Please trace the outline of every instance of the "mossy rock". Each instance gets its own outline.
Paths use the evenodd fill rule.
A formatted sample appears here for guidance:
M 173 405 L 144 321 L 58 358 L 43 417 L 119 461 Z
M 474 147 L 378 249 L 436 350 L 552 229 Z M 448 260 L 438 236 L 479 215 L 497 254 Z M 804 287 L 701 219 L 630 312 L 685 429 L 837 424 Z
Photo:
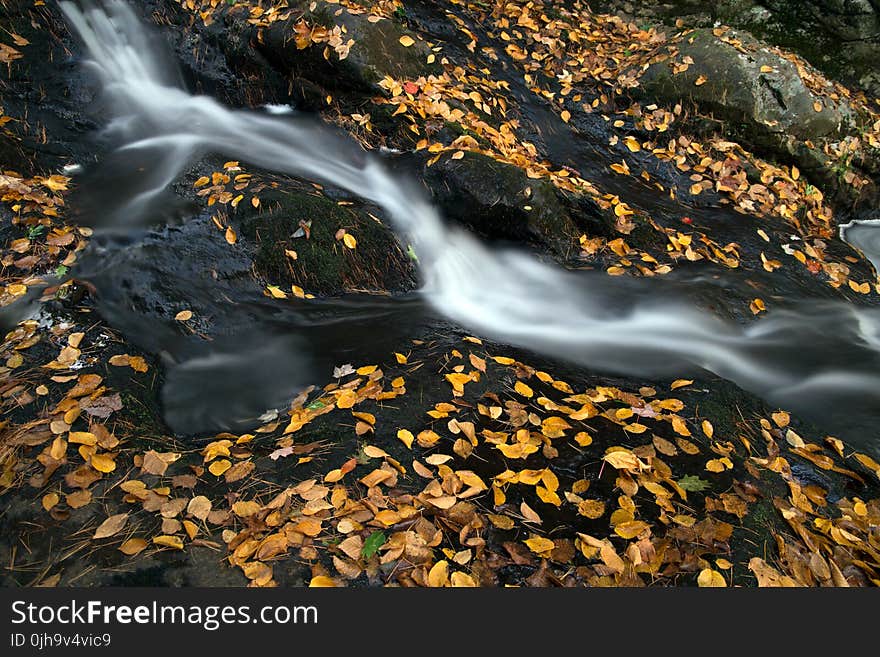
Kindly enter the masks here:
M 270 283 L 285 286 L 297 285 L 312 294 L 334 294 L 355 290 L 400 292 L 414 288 L 416 280 L 414 266 L 390 228 L 379 221 L 379 210 L 356 203 L 341 205 L 316 191 L 291 190 L 275 193 L 274 198 L 264 200 L 263 212 L 244 220 L 241 228 L 242 234 L 256 242 L 255 270 Z M 340 229 L 355 237 L 357 244 L 353 250 L 335 237 Z M 294 237 L 303 222 L 311 222 L 308 236 Z M 297 252 L 296 261 L 286 254 L 287 250 Z
M 427 158 L 414 161 L 422 155 L 409 155 L 398 158 L 395 166 L 406 171 L 416 168 L 417 173 L 446 217 L 469 227 L 478 233 L 490 239 L 536 245 L 556 255 L 566 255 L 581 232 L 555 187 L 549 181 L 530 179 L 522 169 L 478 153 L 466 152 L 458 160 L 445 153 L 429 167 Z

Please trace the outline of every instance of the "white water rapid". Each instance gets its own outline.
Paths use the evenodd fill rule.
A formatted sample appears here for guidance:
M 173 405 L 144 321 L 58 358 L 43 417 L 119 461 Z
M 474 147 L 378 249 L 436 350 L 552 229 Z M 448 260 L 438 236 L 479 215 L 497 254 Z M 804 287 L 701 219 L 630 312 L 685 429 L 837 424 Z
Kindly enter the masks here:
M 852 395 L 871 400 L 875 408 L 880 406 L 880 377 L 875 373 L 880 346 L 880 316 L 876 310 L 857 308 L 844 302 L 815 304 L 796 312 L 770 312 L 745 328 L 722 320 L 669 295 L 653 297 L 642 290 L 608 305 L 609 278 L 600 274 L 573 274 L 522 253 L 490 249 L 462 229 L 447 226 L 415 189 L 390 175 L 377 157 L 363 152 L 315 123 L 295 116 L 229 109 L 209 97 L 192 95 L 175 83 L 136 16 L 124 2 L 112 1 L 84 10 L 68 1 L 60 5 L 86 47 L 90 65 L 99 75 L 112 119 L 105 130 L 127 150 L 160 153 L 140 192 L 130 197 L 116 214 L 121 225 L 150 214 L 152 204 L 194 159 L 211 152 L 261 168 L 333 184 L 382 206 L 401 238 L 415 247 L 424 284 L 420 293 L 437 312 L 477 335 L 579 363 L 594 369 L 633 375 L 672 376 L 703 368 L 775 402 L 792 408 Z M 855 349 L 855 356 L 840 359 L 838 348 Z

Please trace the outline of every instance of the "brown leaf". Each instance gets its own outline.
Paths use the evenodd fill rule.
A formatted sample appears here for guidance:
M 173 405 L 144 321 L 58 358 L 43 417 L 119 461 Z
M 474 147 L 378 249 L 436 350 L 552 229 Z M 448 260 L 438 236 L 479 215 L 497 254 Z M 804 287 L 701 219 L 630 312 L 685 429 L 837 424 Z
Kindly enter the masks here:
M 114 535 L 120 531 L 125 525 L 129 516 L 128 512 L 109 516 L 97 529 L 92 538 L 95 540 L 109 537 Z

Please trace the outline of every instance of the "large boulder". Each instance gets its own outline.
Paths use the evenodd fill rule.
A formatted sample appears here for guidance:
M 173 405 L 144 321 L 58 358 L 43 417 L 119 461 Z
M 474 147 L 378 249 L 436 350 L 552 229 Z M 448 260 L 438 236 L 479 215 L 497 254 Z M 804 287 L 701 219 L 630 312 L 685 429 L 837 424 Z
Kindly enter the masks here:
M 278 68 L 289 72 L 292 80 L 306 81 L 323 89 L 364 92 L 380 91 L 375 84 L 387 75 L 400 79 L 412 78 L 441 70 L 438 62 L 427 63 L 432 51 L 426 42 L 417 38 L 398 20 L 390 18 L 380 18 L 367 12 L 357 12 L 334 3 L 311 0 L 304 2 L 290 3 L 291 7 L 298 7 L 287 20 L 274 23 L 259 33 L 258 48 Z M 327 30 L 332 34 L 331 41 L 325 41 L 323 35 L 313 40 L 296 28 L 304 20 L 306 24 Z
M 414 170 L 445 217 L 465 225 L 489 239 L 536 245 L 558 256 L 566 256 L 582 230 L 580 218 L 575 219 L 556 188 L 549 181 L 530 179 L 521 168 L 476 152 L 464 152 L 458 157 L 445 153 L 429 166 L 427 158 L 416 161 L 420 154 L 397 157 L 396 167 L 409 172 Z
M 880 3 L 876 0 L 721 0 L 711 3 L 699 0 L 597 0 L 590 5 L 596 10 L 618 13 L 638 22 L 659 20 L 689 27 L 706 27 L 720 23 L 745 30 L 768 42 L 799 54 L 827 75 L 849 85 L 858 85 L 870 95 L 880 96 L 880 75 L 876 63 L 880 57 Z
M 711 114 L 722 121 L 727 135 L 754 151 L 782 162 L 792 162 L 817 184 L 846 196 L 864 194 L 869 190 L 854 190 L 841 183 L 834 164 L 821 147 L 856 132 L 859 118 L 847 99 L 837 93 L 831 83 L 807 65 L 801 71 L 795 63 L 771 50 L 748 34 L 734 30 L 720 32 L 702 27 L 685 35 L 677 45 L 672 55 L 655 62 L 646 68 L 634 93 L 661 104 L 692 103 L 702 112 Z M 858 162 L 859 166 L 872 178 L 872 162 Z
M 744 124 L 747 129 L 762 135 L 766 144 L 786 145 L 791 140 L 818 140 L 845 134 L 853 127 L 855 120 L 854 112 L 843 99 L 832 100 L 833 88 L 829 83 L 820 95 L 809 88 L 792 62 L 772 52 L 748 35 L 731 30 L 719 38 L 709 29 L 696 29 L 678 45 L 678 54 L 667 60 L 652 64 L 641 77 L 641 88 L 644 94 L 661 101 L 676 101 L 688 98 L 727 121 Z

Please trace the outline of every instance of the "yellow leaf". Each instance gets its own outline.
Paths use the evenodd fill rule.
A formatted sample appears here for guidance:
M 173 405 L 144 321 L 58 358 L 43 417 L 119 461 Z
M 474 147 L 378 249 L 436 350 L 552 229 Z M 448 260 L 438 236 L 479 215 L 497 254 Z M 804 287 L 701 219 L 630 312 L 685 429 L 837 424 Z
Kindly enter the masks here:
M 649 528 L 648 524 L 642 521 L 634 520 L 621 522 L 615 526 L 615 533 L 625 539 L 633 539 L 644 531 Z
M 678 379 L 671 384 L 670 387 L 673 390 L 693 384 L 693 380 Z
M 174 549 L 182 550 L 184 546 L 181 538 L 177 536 L 167 535 L 160 535 L 153 538 L 152 542 L 157 545 Z
M 624 142 L 628 149 L 632 152 L 637 152 L 641 150 L 641 146 L 637 139 L 631 136 L 627 136 L 624 140 Z
M 713 425 L 707 420 L 703 420 L 701 424 L 702 431 L 706 437 L 710 439 L 713 437 L 714 431 Z
M 562 505 L 562 500 L 555 491 L 552 491 L 542 486 L 536 486 L 536 493 L 542 501 L 548 504 L 552 504 L 558 507 Z
M 357 241 L 355 237 L 350 233 L 346 233 L 343 237 L 343 241 L 344 245 L 350 249 L 355 249 L 357 245 Z
M 407 47 L 411 47 L 415 42 L 413 38 L 408 35 L 404 35 L 400 37 L 399 42 L 402 46 Z
M 118 549 L 126 555 L 131 556 L 138 554 L 148 546 L 148 542 L 142 538 L 130 538 L 121 544 Z
M 409 430 L 405 429 L 400 429 L 397 433 L 397 438 L 401 440 L 405 444 L 407 448 L 411 449 L 412 444 L 414 440 L 414 436 Z
M 268 285 L 267 288 L 268 291 L 273 298 L 279 299 L 283 299 L 287 298 L 287 294 L 276 286 L 272 285 Z
M 773 412 L 771 416 L 774 422 L 779 428 L 783 428 L 787 427 L 790 422 L 790 416 L 786 411 L 782 411 Z
M 568 123 L 571 117 L 571 113 L 567 110 L 563 110 L 560 115 L 561 119 L 565 122 Z
M 214 475 L 218 477 L 228 470 L 231 466 L 231 462 L 226 459 L 214 460 L 208 467 L 208 470 Z
M 395 352 L 395 357 L 398 364 L 407 364 L 407 356 L 404 355 L 400 353 Z
M 472 576 L 462 572 L 454 572 L 451 576 L 451 587 L 477 587 L 477 582 Z
M 115 462 L 105 454 L 96 454 L 91 457 L 90 462 L 93 468 L 98 471 L 104 473 L 108 473 L 113 471 L 117 468 Z
M 60 495 L 56 492 L 52 492 L 43 496 L 42 500 L 41 500 L 43 508 L 47 511 L 51 510 L 60 500 Z
M 695 83 L 695 86 L 701 86 L 707 82 L 707 78 L 705 76 L 701 75 L 696 79 Z
M 677 416 L 673 416 L 671 421 L 673 429 L 677 433 L 682 436 L 691 436 L 691 433 L 687 426 L 685 422 L 681 417 Z
M 719 459 L 712 459 L 706 463 L 705 469 L 709 471 L 714 473 L 718 473 L 723 472 L 726 468 L 724 463 Z
M 548 557 L 551 552 L 555 549 L 556 546 L 553 540 L 538 536 L 533 536 L 533 537 L 524 541 L 527 547 L 533 552 L 543 557 Z
M 533 397 L 534 393 L 531 387 L 518 380 L 514 386 L 514 390 L 521 395 L 525 397 L 529 398 Z
M 428 585 L 432 587 L 443 587 L 448 586 L 449 582 L 448 571 L 448 562 L 445 560 L 441 560 L 432 566 L 428 574 Z
M 188 310 L 183 310 L 176 314 L 174 319 L 177 321 L 186 321 L 190 320 L 193 316 L 192 311 Z
M 590 519 L 599 519 L 605 512 L 605 505 L 603 501 L 590 499 L 591 500 L 584 500 L 578 504 L 578 513 Z
M 608 453 L 602 458 L 613 467 L 617 469 L 633 470 L 639 468 L 639 460 L 633 453 L 626 450 L 617 450 Z
M 309 585 L 309 587 L 317 588 L 318 587 L 337 587 L 336 581 L 327 576 L 319 575 L 311 578 Z
M 697 581 L 699 587 L 726 587 L 727 585 L 725 580 L 721 573 L 712 569 L 706 568 L 699 573 Z
M 80 444 L 92 446 L 97 444 L 97 438 L 93 433 L 87 432 L 77 432 L 71 431 L 68 435 L 68 442 L 74 444 Z
M 237 241 L 237 237 L 236 233 L 231 226 L 226 228 L 225 235 L 225 239 L 230 245 L 234 245 Z

